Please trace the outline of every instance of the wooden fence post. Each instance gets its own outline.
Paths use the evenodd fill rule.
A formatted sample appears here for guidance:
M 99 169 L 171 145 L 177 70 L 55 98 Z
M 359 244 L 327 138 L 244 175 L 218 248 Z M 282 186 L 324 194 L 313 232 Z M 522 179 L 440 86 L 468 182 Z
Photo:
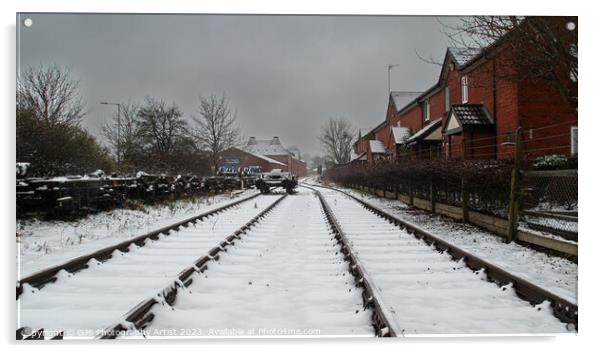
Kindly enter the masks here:
M 433 179 L 431 176 L 430 181 L 430 194 L 431 208 L 431 212 L 435 213 L 435 202 L 436 204 L 435 195 L 435 189 L 433 181 Z
M 520 127 L 516 130 L 515 151 L 515 157 L 514 166 L 512 172 L 510 190 L 510 196 L 508 216 L 508 232 L 506 240 L 508 243 L 516 239 L 518 231 L 518 223 L 521 194 L 521 163 L 522 155 L 521 157 L 522 149 L 522 128 Z
M 461 191 L 462 213 L 462 221 L 465 222 L 465 223 L 469 221 L 468 204 L 468 193 L 465 176 L 463 175 L 461 178 Z M 464 138 L 461 143 L 461 146 L 462 160 L 466 160 L 466 151 Z

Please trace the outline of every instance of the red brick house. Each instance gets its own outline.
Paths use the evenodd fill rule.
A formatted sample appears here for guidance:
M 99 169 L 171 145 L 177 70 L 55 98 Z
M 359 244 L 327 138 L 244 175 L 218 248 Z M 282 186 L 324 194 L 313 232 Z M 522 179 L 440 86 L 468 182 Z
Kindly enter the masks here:
M 386 159 L 387 157 L 387 152 L 382 141 L 378 138 L 384 136 L 387 126 L 386 121 L 380 124 L 369 132 L 362 136 L 360 135 L 353 146 L 354 156 L 352 156 L 352 162 L 357 161 L 367 161 L 371 163 L 377 160 Z
M 385 121 L 354 144 L 357 153 L 359 147 L 369 150 L 369 140 L 382 141 L 389 156 L 393 155 L 395 159 L 408 158 L 449 158 L 498 159 L 513 158 L 515 150 L 515 134 L 519 125 L 523 130 L 523 144 L 529 158 L 550 154 L 576 155 L 577 151 L 577 111 L 562 99 L 558 92 L 540 82 L 510 79 L 512 67 L 506 64 L 511 53 L 502 45 L 494 45 L 484 50 L 472 50 L 453 48 L 447 49 L 437 83 L 419 95 L 413 92 L 402 95 L 398 92 L 391 92 Z M 401 138 L 392 137 L 393 131 L 399 132 L 402 127 L 410 130 L 412 136 Z M 399 97 L 404 97 L 402 104 Z

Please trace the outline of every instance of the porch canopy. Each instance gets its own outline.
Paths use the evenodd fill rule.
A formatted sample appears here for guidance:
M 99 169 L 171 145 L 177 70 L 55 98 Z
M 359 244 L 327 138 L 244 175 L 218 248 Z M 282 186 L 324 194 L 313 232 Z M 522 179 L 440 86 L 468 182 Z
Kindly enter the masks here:
M 434 142 L 432 143 L 440 142 L 442 137 L 440 128 L 442 123 L 442 118 L 438 118 L 429 124 L 424 127 L 406 140 L 406 145 L 410 146 L 419 143 L 423 143 Z
M 483 104 L 460 104 L 458 105 L 453 105 L 449 111 L 448 116 L 443 132 L 446 135 L 452 135 L 460 133 L 466 128 L 483 127 L 483 128 L 494 127 L 494 121 L 492 116 Z

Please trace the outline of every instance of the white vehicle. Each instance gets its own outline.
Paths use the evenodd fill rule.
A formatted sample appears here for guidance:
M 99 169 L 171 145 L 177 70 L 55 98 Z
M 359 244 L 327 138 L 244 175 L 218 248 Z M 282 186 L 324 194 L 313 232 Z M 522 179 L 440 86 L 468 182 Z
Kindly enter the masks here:
M 297 181 L 295 176 L 288 172 L 284 172 L 280 169 L 273 169 L 269 172 L 260 174 L 255 183 L 257 188 L 263 193 L 269 192 L 271 187 L 282 187 L 286 189 L 288 193 L 292 193 L 294 189 L 297 185 Z

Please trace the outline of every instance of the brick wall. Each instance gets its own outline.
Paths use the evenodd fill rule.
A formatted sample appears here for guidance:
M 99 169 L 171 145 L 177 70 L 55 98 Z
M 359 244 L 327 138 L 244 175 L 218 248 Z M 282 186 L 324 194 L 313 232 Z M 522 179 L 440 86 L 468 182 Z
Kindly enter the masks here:
M 420 105 L 416 105 L 402 115 L 399 116 L 397 121 L 399 121 L 401 126 L 408 127 L 412 130 L 413 134 L 414 133 L 421 129 L 423 125 L 422 124 L 422 108 Z
M 422 126 L 424 126 L 435 120 L 444 116 L 445 112 L 445 94 L 444 89 L 439 89 L 434 95 L 429 98 L 430 110 L 430 117 L 429 121 L 424 121 Z
M 283 171 L 287 171 L 297 176 L 306 176 L 306 164 L 290 155 L 266 155 L 266 157 L 276 160 L 282 163 L 286 164 L 286 167 L 282 166 L 278 166 L 277 168 L 283 169 Z
M 532 158 L 547 154 L 563 154 L 569 156 L 571 152 L 570 147 L 571 142 L 570 133 L 572 126 L 577 126 L 577 113 L 562 97 L 558 92 L 543 82 L 521 82 L 518 88 L 520 119 L 524 129 L 524 148 L 528 153 L 527 157 Z

